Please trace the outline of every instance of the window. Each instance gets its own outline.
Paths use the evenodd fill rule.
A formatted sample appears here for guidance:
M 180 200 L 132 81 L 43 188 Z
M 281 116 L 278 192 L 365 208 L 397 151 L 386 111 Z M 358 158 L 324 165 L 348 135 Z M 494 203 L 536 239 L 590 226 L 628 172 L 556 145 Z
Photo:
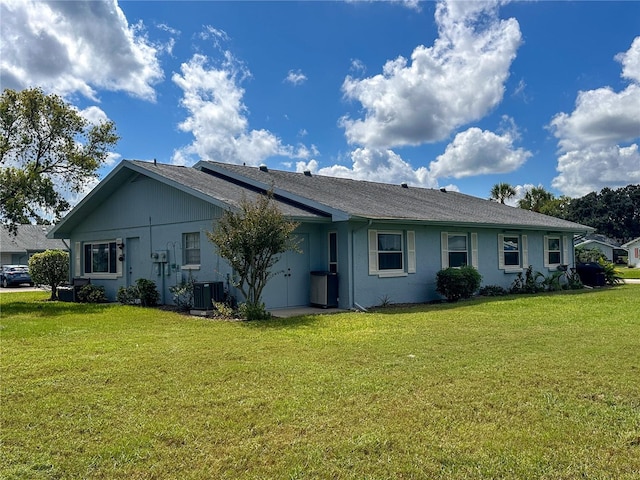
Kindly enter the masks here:
M 199 265 L 201 260 L 200 259 L 200 232 L 194 232 L 192 233 L 187 233 L 183 234 L 183 241 L 184 263 L 187 265 Z
M 120 273 L 119 265 L 122 261 L 119 261 L 118 244 L 122 243 L 118 241 L 112 241 L 108 242 L 84 243 L 84 274 L 115 274 Z
M 547 249 L 546 256 L 546 260 L 548 265 L 559 265 L 561 262 L 561 254 L 560 237 L 547 237 L 545 244 Z
M 403 250 L 402 248 L 403 238 L 401 233 L 378 233 L 377 238 L 378 260 L 378 270 L 403 270 Z
M 477 261 L 477 233 L 471 233 L 470 237 L 471 251 L 469 248 L 469 235 L 465 233 L 457 233 L 441 232 L 441 238 L 442 260 L 442 268 L 456 267 L 460 267 L 471 264 L 474 268 L 478 268 Z
M 506 270 L 519 270 L 528 265 L 527 246 L 527 235 L 504 234 L 506 235 L 498 235 L 499 261 L 499 268 Z
M 564 263 L 568 263 L 569 254 L 568 250 L 569 246 L 569 240 L 566 236 L 564 237 L 549 235 L 544 237 L 544 266 L 550 268 L 554 268 L 559 266 Z
M 411 231 L 383 231 L 369 230 L 369 273 L 372 275 L 396 274 L 415 273 L 416 269 L 415 242 L 415 232 Z M 405 254 L 406 256 L 406 271 L 405 268 Z M 405 242 L 405 232 L 406 234 L 406 245 Z
M 329 232 L 329 260 L 328 264 L 329 268 L 329 272 L 333 273 L 337 273 L 338 269 L 337 250 L 337 232 Z

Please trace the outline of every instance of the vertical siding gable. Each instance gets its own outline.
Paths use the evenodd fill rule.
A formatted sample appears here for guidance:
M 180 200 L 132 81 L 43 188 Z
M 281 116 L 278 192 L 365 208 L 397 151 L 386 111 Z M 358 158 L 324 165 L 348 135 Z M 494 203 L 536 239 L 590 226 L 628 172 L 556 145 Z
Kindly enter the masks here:
M 207 202 L 175 188 L 152 179 L 138 176 L 134 180 L 125 183 L 87 217 L 79 227 L 78 231 L 90 231 L 123 228 L 148 224 L 151 216 L 153 224 L 165 224 L 207 220 L 221 217 L 222 209 Z

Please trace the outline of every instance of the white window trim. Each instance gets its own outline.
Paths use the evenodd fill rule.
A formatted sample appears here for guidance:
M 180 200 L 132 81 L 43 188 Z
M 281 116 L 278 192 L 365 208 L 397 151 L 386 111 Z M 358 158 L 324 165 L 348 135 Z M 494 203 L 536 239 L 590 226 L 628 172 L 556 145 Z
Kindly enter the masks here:
M 566 247 L 565 242 L 563 237 L 559 235 L 545 235 L 544 238 L 543 252 L 544 257 L 543 261 L 544 267 L 553 270 L 557 269 L 558 266 L 562 265 L 564 260 L 567 256 L 565 251 L 563 251 L 563 246 Z M 549 240 L 556 239 L 559 241 L 559 248 L 558 252 L 560 255 L 560 263 L 551 263 L 549 260 L 549 254 L 552 252 L 549 248 Z
M 182 260 L 184 263 L 183 267 L 191 267 L 185 270 L 192 270 L 199 269 L 200 267 L 202 257 L 201 242 L 201 232 L 199 231 L 197 232 L 184 232 L 182 235 L 182 244 L 183 256 Z M 198 247 L 197 249 L 199 254 L 200 262 L 191 264 L 187 263 L 187 251 L 196 249 L 187 249 L 187 235 L 198 235 Z
M 470 234 L 470 242 L 469 239 L 469 234 L 462 232 L 441 232 L 441 268 L 444 269 L 449 268 L 449 255 L 450 251 L 448 247 L 448 236 L 463 236 L 467 238 L 467 246 L 466 250 L 467 256 L 467 264 L 477 269 L 478 267 L 478 238 L 477 233 L 474 232 Z
M 380 278 L 402 277 L 406 276 L 410 273 L 415 273 L 417 268 L 416 256 L 415 231 L 391 230 L 368 230 L 369 269 L 369 275 L 376 275 Z M 402 269 L 386 270 L 380 270 L 378 260 L 378 234 L 392 234 L 401 236 Z
M 327 239 L 327 261 L 328 271 L 331 271 L 331 266 L 335 264 L 335 273 L 338 273 L 338 236 L 337 231 L 333 230 L 328 232 Z M 335 235 L 336 243 L 336 261 L 334 262 L 331 261 L 331 239 L 332 235 Z
M 81 277 L 85 278 L 106 279 L 115 279 L 123 277 L 123 265 L 124 261 L 120 260 L 120 255 L 124 256 L 124 251 L 120 250 L 120 245 L 124 245 L 121 238 L 115 238 L 117 239 L 101 240 L 94 240 L 82 242 L 76 242 L 76 245 L 81 244 L 81 253 L 79 256 L 76 252 L 76 259 L 81 258 L 80 267 Z M 84 272 L 85 261 L 84 256 L 85 246 L 88 244 L 92 245 L 99 244 L 109 244 L 115 242 L 116 244 L 116 272 Z M 75 271 L 77 272 L 78 268 L 76 267 Z
M 515 234 L 498 234 L 498 268 L 505 271 L 505 273 L 514 273 L 522 271 L 528 267 L 528 242 L 527 235 L 513 233 Z M 504 236 L 509 237 L 519 237 L 519 251 L 520 265 L 505 265 L 504 260 Z

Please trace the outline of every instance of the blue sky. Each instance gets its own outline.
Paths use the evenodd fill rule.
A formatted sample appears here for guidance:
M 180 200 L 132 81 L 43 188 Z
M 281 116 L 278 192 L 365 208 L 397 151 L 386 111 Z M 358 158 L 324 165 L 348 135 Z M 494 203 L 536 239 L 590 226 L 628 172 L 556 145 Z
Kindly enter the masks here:
M 258 165 L 384 182 L 448 188 L 485 198 L 494 184 L 503 181 L 518 187 L 520 197 L 529 187 L 541 185 L 555 194 L 576 197 L 607 186 L 615 188 L 640 181 L 640 2 L 457 2 L 378 1 L 324 2 L 43 2 L 0 0 L 1 31 L 0 82 L 3 88 L 19 89 L 36 86 L 62 95 L 92 121 L 114 120 L 121 139 L 102 172 L 103 176 L 122 159 L 156 159 L 161 162 L 190 165 L 201 159 Z

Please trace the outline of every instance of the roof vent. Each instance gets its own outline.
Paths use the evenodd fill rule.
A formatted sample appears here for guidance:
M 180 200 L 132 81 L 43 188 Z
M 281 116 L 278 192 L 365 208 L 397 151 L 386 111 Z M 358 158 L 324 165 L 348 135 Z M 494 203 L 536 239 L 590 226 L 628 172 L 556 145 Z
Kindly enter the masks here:
M 406 182 L 402 182 L 401 185 L 402 188 L 408 188 L 408 184 Z
M 441 189 L 440 187 L 440 191 L 444 193 L 448 193 L 447 192 L 446 188 L 442 187 Z
M 312 175 L 311 171 L 310 170 L 306 170 L 302 173 L 306 176 L 311 177 Z
M 259 170 L 263 172 L 268 172 L 268 166 L 263 164 L 259 166 Z

